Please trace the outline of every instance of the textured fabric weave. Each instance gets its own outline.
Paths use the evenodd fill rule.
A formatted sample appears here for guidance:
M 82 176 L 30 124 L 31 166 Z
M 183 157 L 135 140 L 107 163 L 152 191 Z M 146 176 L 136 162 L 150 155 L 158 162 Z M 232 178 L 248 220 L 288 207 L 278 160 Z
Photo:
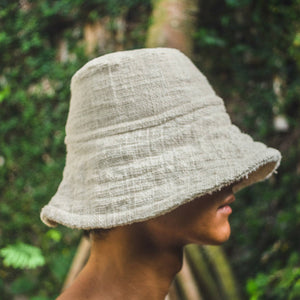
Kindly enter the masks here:
M 169 48 L 150 48 L 110 53 L 92 60 L 75 73 L 71 82 L 71 101 L 66 127 L 66 138 L 67 156 L 62 180 L 56 193 L 48 204 L 41 211 L 41 220 L 50 227 L 59 223 L 72 228 L 107 228 L 149 219 L 172 210 L 180 205 L 207 193 L 211 193 L 233 183 L 238 182 L 234 187 L 235 192 L 246 186 L 268 178 L 279 166 L 281 157 L 280 152 L 259 142 L 254 142 L 250 136 L 241 132 L 231 121 L 226 111 L 223 101 L 214 91 L 205 77 L 185 55 L 178 50 Z

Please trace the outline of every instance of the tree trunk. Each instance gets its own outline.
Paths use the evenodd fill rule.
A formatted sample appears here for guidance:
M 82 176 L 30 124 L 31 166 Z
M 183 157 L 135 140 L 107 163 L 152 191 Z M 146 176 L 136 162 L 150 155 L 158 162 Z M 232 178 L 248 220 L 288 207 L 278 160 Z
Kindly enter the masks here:
M 149 28 L 146 43 L 146 47 L 167 47 L 176 48 L 180 50 L 188 56 L 191 57 L 193 53 L 193 32 L 195 31 L 196 17 L 198 10 L 198 1 L 194 0 L 153 0 L 153 4 L 152 23 Z

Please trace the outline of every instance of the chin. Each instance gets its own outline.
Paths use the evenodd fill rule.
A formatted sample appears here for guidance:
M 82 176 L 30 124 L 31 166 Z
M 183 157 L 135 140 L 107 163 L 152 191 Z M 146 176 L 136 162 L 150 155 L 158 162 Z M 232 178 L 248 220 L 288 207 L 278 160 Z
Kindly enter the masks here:
M 228 240 L 230 238 L 231 232 L 230 224 L 227 221 L 227 224 L 220 229 L 217 233 L 216 237 L 215 238 L 215 243 L 212 244 L 214 245 L 218 245 L 222 244 Z
M 227 221 L 227 224 L 208 234 L 204 236 L 202 235 L 201 237 L 199 236 L 195 238 L 192 242 L 192 243 L 196 243 L 202 245 L 220 245 L 227 241 L 230 238 L 231 232 L 230 224 Z

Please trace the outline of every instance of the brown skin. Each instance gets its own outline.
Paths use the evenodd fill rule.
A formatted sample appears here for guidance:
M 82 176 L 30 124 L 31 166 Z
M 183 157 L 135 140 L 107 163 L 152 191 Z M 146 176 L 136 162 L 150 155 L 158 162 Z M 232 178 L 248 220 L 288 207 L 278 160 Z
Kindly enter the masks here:
M 183 246 L 190 243 L 219 245 L 228 240 L 230 233 L 230 228 L 228 217 L 231 211 L 229 207 L 219 208 L 234 201 L 232 185 L 210 195 L 199 197 L 188 203 L 181 206 L 166 214 L 147 221 L 116 227 L 110 230 L 103 238 L 99 238 L 96 233 L 92 235 L 92 241 L 91 254 L 87 263 L 74 282 L 57 300 L 80 300 L 84 299 L 119 300 L 123 299 L 140 300 L 163 300 L 167 294 L 170 285 L 177 272 L 182 268 Z

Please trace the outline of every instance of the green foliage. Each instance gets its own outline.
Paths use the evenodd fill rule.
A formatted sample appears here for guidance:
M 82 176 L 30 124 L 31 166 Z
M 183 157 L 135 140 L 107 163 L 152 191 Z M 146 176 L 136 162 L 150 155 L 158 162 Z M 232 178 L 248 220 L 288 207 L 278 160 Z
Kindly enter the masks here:
M 7 84 L 6 86 L 4 86 L 2 90 L 0 92 L 0 103 L 6 98 L 10 95 L 10 88 Z
M 41 221 L 39 217 L 41 208 L 49 201 L 55 192 L 61 179 L 65 160 L 65 126 L 69 105 L 71 76 L 89 59 L 85 53 L 83 29 L 86 23 L 95 21 L 104 16 L 109 16 L 112 25 L 119 14 L 131 25 L 126 31 L 126 35 L 131 38 L 124 41 L 124 47 L 141 47 L 147 22 L 140 23 L 140 18 L 147 19 L 150 1 L 134 0 L 105 1 L 101 0 L 86 1 L 80 0 L 59 0 L 51 1 L 38 0 L 34 1 L 5 1 L 0 3 L 0 164 L 0 248 L 4 261 L 0 260 L 0 295 L 3 300 L 12 299 L 19 294 L 29 299 L 54 299 L 59 292 L 69 268 L 82 232 L 61 227 L 49 230 Z M 42 264 L 41 254 L 35 246 L 41 250 L 47 262 L 43 267 L 31 268 Z M 65 57 L 61 59 L 60 48 L 61 43 L 65 43 Z
M 204 46 L 226 47 L 226 41 L 223 39 L 217 36 L 216 32 L 213 30 L 208 30 L 204 28 L 199 29 L 194 35 L 194 38 L 198 41 L 199 45 Z
M 3 264 L 8 267 L 11 266 L 14 268 L 19 268 L 23 269 L 28 268 L 35 268 L 39 266 L 43 266 L 45 263 L 45 259 L 41 252 L 39 248 L 26 244 L 22 243 L 18 243 L 13 245 L 9 245 L 4 248 L 0 249 L 0 254 L 4 259 Z
M 299 121 L 300 117 L 300 75 L 300 48 L 299 43 L 300 21 L 300 10 L 299 1 L 295 0 L 286 2 L 280 1 L 227 0 L 222 3 L 215 1 L 201 2 L 198 31 L 195 36 L 196 50 L 196 60 L 199 67 L 207 76 L 209 80 L 223 99 L 234 123 L 258 140 L 279 149 L 282 153 L 283 159 L 277 174 L 267 182 L 255 185 L 240 192 L 233 206 L 234 213 L 231 218 L 232 232 L 231 239 L 225 246 L 240 284 L 244 289 L 244 297 L 250 296 L 254 299 L 299 299 L 299 279 L 297 279 L 300 261 L 289 262 L 300 249 L 299 231 L 300 227 L 299 217 L 300 213 L 300 177 L 299 173 L 300 141 Z M 284 116 L 288 125 L 286 130 L 277 130 L 274 121 L 278 115 Z
M 231 7 L 236 8 L 247 5 L 252 2 L 250 1 L 252 0 L 225 0 L 226 4 Z
M 13 294 L 18 294 L 27 293 L 34 290 L 35 287 L 36 289 L 36 283 L 26 276 L 20 276 L 13 282 L 11 286 L 11 290 Z
M 57 230 L 53 229 L 50 229 L 46 234 L 46 236 L 53 240 L 53 241 L 58 242 L 61 240 L 62 236 L 61 232 Z
M 275 270 L 268 274 L 258 273 L 255 278 L 248 279 L 247 284 L 247 291 L 250 297 L 250 300 L 267 299 L 289 300 L 296 299 L 300 299 L 300 262 L 298 254 L 294 253 L 290 258 L 287 265 L 284 269 Z
M 4 265 L 4 261 L 0 261 L 0 299 L 12 299 L 19 295 L 34 300 L 55 299 L 66 275 L 78 243 L 80 232 L 61 227 L 49 230 L 39 219 L 40 210 L 51 198 L 60 182 L 65 161 L 64 128 L 69 106 L 70 91 L 69 86 L 71 77 L 89 58 L 84 54 L 83 29 L 86 22 L 94 22 L 107 15 L 110 19 L 110 30 L 114 32 L 116 28 L 114 20 L 121 14 L 127 25 L 124 33 L 126 37 L 122 46 L 126 49 L 142 47 L 145 39 L 145 31 L 149 22 L 150 0 L 90 0 L 57 0 L 53 1 L 38 0 L 34 1 L 1 1 L 0 6 L 0 208 L 0 241 L 1 255 L 7 257 L 9 252 L 16 254 L 11 266 L 25 266 L 16 260 L 21 250 L 3 250 L 23 243 L 40 248 L 47 262 L 44 266 L 34 269 L 16 269 Z M 283 155 L 282 164 L 277 175 L 268 182 L 251 187 L 237 195 L 232 218 L 232 237 L 225 247 L 245 296 L 260 299 L 299 299 L 299 260 L 296 254 L 299 250 L 300 180 L 299 176 L 300 138 L 299 124 L 300 116 L 300 82 L 299 1 L 228 0 L 224 1 L 201 1 L 198 20 L 198 29 L 195 35 L 195 61 L 224 100 L 234 123 L 259 140 L 280 149 Z M 277 131 L 274 126 L 274 117 L 280 114 L 285 117 L 289 126 L 286 131 Z M 59 59 L 59 45 L 65 41 L 67 55 L 65 59 Z M 273 90 L 276 77 L 281 82 L 279 95 Z

